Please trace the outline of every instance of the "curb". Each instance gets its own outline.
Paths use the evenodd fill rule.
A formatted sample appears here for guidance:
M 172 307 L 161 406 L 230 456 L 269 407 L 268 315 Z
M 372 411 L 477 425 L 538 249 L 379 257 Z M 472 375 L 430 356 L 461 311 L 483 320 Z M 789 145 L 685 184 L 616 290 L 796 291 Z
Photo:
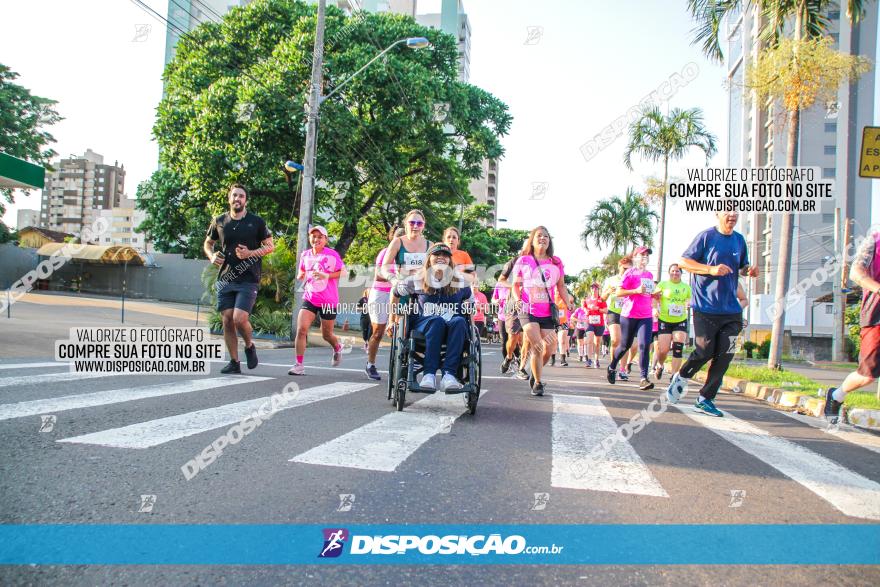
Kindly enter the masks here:
M 792 409 L 797 412 L 816 417 L 821 417 L 825 406 L 825 399 L 814 395 L 774 388 L 761 384 L 733 377 L 725 376 L 723 379 L 722 388 L 734 394 L 741 394 L 751 398 L 767 402 L 775 407 Z M 880 410 L 873 410 L 860 408 L 848 409 L 844 407 L 842 416 L 845 422 L 857 427 L 880 432 Z M 707 374 L 701 371 L 694 375 L 694 379 L 704 384 Z

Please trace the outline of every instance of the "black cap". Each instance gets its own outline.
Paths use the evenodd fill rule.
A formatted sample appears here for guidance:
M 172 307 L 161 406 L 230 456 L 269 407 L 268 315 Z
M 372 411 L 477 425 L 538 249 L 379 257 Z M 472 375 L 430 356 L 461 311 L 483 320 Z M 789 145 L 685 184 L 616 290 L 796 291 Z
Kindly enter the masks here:
M 451 249 L 445 244 L 441 242 L 437 242 L 428 249 L 427 254 L 429 256 L 433 254 L 445 254 L 451 257 L 452 253 Z

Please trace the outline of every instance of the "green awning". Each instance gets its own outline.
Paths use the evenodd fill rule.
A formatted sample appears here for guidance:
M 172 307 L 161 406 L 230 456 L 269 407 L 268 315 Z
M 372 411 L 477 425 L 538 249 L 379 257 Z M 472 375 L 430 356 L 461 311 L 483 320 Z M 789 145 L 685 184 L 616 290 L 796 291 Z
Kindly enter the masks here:
M 0 153 L 0 188 L 43 189 L 45 180 L 45 169 L 41 166 L 11 156 L 4 153 Z

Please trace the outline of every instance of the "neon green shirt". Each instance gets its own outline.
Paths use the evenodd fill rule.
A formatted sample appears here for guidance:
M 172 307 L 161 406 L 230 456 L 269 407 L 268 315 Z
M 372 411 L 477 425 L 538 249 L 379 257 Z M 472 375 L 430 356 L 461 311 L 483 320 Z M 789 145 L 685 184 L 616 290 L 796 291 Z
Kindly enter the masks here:
M 686 282 L 674 283 L 670 280 L 665 280 L 658 284 L 657 288 L 661 293 L 659 310 L 658 315 L 659 320 L 670 323 L 678 323 L 687 319 L 687 303 L 691 297 L 691 288 Z
M 608 306 L 608 310 L 615 313 L 620 314 L 622 307 L 622 301 L 617 299 L 617 296 L 613 293 L 611 293 L 606 300 Z M 603 292 L 610 287 L 614 292 L 621 285 L 621 275 L 613 275 L 605 279 L 603 286 Z

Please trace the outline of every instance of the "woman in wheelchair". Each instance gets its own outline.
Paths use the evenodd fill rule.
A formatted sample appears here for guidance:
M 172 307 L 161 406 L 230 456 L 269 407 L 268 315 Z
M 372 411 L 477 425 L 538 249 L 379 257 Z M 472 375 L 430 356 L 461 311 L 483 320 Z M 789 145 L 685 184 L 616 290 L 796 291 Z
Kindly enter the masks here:
M 462 389 L 464 385 L 456 378 L 459 369 L 465 344 L 468 340 L 470 324 L 466 316 L 472 311 L 474 298 L 470 287 L 465 283 L 455 283 L 452 264 L 452 251 L 446 244 L 436 243 L 428 250 L 425 268 L 423 272 L 398 281 L 394 286 L 399 296 L 411 296 L 410 332 L 418 331 L 425 337 L 424 375 L 419 385 L 426 389 L 437 390 L 436 371 L 442 370 L 440 391 L 453 391 Z M 441 347 L 445 342 L 446 350 L 441 367 Z

